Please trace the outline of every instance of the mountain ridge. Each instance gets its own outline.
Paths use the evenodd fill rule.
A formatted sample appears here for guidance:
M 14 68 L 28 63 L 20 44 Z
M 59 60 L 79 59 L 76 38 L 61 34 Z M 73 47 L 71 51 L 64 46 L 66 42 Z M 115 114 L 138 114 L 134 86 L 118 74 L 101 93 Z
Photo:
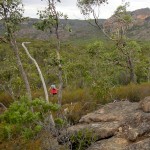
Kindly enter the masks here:
M 62 40 L 66 40 L 82 39 L 97 38 L 104 39 L 106 38 L 101 31 L 93 26 L 91 26 L 88 22 L 84 20 L 72 19 L 68 19 L 67 22 L 68 27 L 71 29 L 71 32 L 69 32 L 65 29 L 64 31 L 64 24 L 66 24 L 67 23 L 63 21 L 65 20 L 61 20 L 61 27 L 59 31 L 60 37 Z M 131 12 L 130 13 L 133 19 L 133 24 L 130 28 L 128 32 L 128 36 L 131 38 L 139 40 L 149 40 L 150 38 L 150 8 L 144 8 L 136 10 L 135 10 Z M 17 32 L 17 36 L 20 38 L 27 38 L 45 40 L 49 39 L 49 33 L 47 32 L 43 32 L 38 30 L 33 27 L 33 24 L 37 22 L 39 20 L 35 18 L 30 18 L 29 20 L 23 23 L 22 22 L 21 29 Z M 99 19 L 100 24 L 103 24 L 109 20 L 112 16 L 110 18 L 106 19 Z M 0 32 L 2 35 L 3 29 L 2 24 L 0 22 Z M 55 34 L 50 35 L 53 37 L 54 35 Z

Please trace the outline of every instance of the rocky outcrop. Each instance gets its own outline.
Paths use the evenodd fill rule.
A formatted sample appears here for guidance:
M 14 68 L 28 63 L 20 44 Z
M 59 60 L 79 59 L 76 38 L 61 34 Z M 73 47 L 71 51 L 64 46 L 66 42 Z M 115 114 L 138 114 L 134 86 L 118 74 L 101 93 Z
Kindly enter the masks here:
M 127 32 L 127 36 L 134 39 L 141 39 L 146 40 L 150 38 L 149 33 L 150 24 L 149 20 L 150 14 L 150 10 L 149 8 L 145 8 L 143 9 L 139 9 L 132 12 L 127 12 L 131 15 L 132 19 L 132 23 L 131 23 Z M 110 34 L 113 32 L 115 32 L 122 26 L 117 20 L 119 19 L 117 18 L 113 15 L 114 16 L 112 16 L 105 21 L 104 26 L 105 30 Z
M 124 150 L 150 150 L 150 138 L 146 138 L 148 139 L 141 140 L 138 142 L 132 144 L 126 147 Z
M 86 115 L 81 118 L 78 125 L 75 125 L 68 128 L 68 132 L 70 136 L 71 135 L 86 129 L 92 131 L 94 137 L 95 135 L 96 137 L 96 141 L 86 150 L 150 150 L 150 118 L 149 107 L 147 107 L 147 103 L 149 102 L 149 97 L 138 103 L 132 103 L 128 101 L 122 101 L 108 104 L 96 111 L 92 113 L 90 113 Z

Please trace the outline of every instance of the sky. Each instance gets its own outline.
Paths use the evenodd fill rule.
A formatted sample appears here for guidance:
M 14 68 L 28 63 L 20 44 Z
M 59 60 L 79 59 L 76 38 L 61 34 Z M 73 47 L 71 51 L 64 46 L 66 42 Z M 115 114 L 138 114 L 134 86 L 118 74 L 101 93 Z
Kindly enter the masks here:
M 126 2 L 130 2 L 130 5 L 128 9 L 129 11 L 133 11 L 137 9 L 144 8 L 150 8 L 150 0 L 127 0 L 129 1 L 123 0 L 108 0 L 109 4 L 107 4 L 103 6 L 101 6 L 100 11 L 100 18 L 106 19 L 110 17 L 114 12 L 118 6 L 122 4 L 122 1 Z M 57 10 L 62 12 L 68 16 L 70 20 L 71 19 L 84 19 L 83 15 L 80 12 L 79 8 L 76 6 L 77 0 L 61 0 L 61 3 L 57 6 Z M 46 3 L 44 1 L 38 0 L 22 0 L 22 1 L 24 4 L 25 11 L 24 16 L 25 16 L 33 18 L 38 18 L 37 14 L 36 16 L 37 10 L 41 10 L 45 8 L 46 7 Z

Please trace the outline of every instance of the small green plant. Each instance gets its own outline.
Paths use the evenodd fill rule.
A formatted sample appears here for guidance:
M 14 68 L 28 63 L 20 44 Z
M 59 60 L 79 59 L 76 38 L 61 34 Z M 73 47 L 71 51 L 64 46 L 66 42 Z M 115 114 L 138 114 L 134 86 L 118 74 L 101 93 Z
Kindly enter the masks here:
M 65 121 L 64 120 L 60 118 L 56 118 L 55 121 L 56 126 L 58 127 L 62 127 L 65 123 Z
M 12 130 L 12 126 L 10 125 L 5 125 L 3 129 L 3 134 L 4 138 L 10 139 L 11 138 Z
M 73 134 L 70 138 L 71 144 L 71 148 L 74 150 L 84 150 L 89 147 L 92 143 L 96 141 L 96 137 L 92 130 L 84 129 L 86 130 L 81 130 L 76 133 Z

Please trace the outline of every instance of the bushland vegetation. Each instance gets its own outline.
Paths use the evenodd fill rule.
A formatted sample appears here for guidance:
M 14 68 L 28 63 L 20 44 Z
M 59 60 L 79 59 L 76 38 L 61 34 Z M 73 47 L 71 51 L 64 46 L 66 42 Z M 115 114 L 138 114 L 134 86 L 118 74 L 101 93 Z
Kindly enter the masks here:
M 59 39 L 59 37 L 50 39 L 46 41 L 23 38 L 18 39 L 15 35 L 16 28 L 12 28 L 14 29 L 0 45 L 0 111 L 1 115 L 0 120 L 0 143 L 4 141 L 6 147 L 11 145 L 5 143 L 7 140 L 14 141 L 18 144 L 26 145 L 29 149 L 37 149 L 45 139 L 50 139 L 54 136 L 58 136 L 61 129 L 69 125 L 76 124 L 82 115 L 95 110 L 105 104 L 114 101 L 128 100 L 134 102 L 139 101 L 150 93 L 150 45 L 148 41 L 139 41 L 132 39 L 128 39 L 125 34 L 117 34 L 118 39 L 114 33 L 110 36 L 114 40 L 96 39 L 77 39 L 66 41 Z M 43 75 L 48 90 L 50 85 L 55 84 L 58 88 L 60 84 L 61 93 L 59 102 L 57 95 L 53 96 L 49 94 L 49 99 L 48 104 L 45 100 L 43 86 L 36 67 L 28 57 L 23 48 L 21 43 L 26 41 L 32 42 L 27 46 L 31 56 L 36 60 Z M 26 76 L 27 82 L 29 83 L 30 89 L 28 89 L 26 84 L 24 84 L 25 80 L 20 74 L 20 70 L 15 61 L 17 56 L 18 57 Z M 83 136 L 81 132 L 77 136 L 71 137 L 76 146 L 75 150 L 79 146 Z M 91 143 L 91 137 L 87 136 L 86 139 L 88 141 L 83 141 L 82 146 L 85 147 Z M 12 23 L 14 26 L 12 19 L 6 17 L 6 25 L 10 25 Z M 58 22 L 54 22 L 53 21 L 49 29 L 54 26 L 57 29 Z M 56 14 L 50 19 L 55 20 L 57 16 Z M 14 51 L 17 51 L 17 54 L 12 51 L 12 45 L 14 45 Z M 30 147 L 32 142 L 35 143 L 35 147 Z M 6 26 L 11 32 L 12 26 Z M 50 126 L 52 119 L 54 122 L 54 126 Z M 124 9 L 124 7 L 120 7 L 120 10 Z M 46 20 L 48 25 L 50 20 Z M 46 131 L 51 131 L 49 135 Z M 29 143 L 25 141 L 31 139 Z M 117 13 L 120 13 L 118 8 Z M 50 115 L 53 118 L 49 119 Z M 60 102 L 62 106 L 60 108 Z M 53 145 L 47 145 L 50 147 Z
M 96 40 L 98 41 L 89 40 L 84 43 L 80 42 L 77 46 L 73 40 L 73 42 L 69 41 L 61 43 L 62 51 L 61 50 L 63 69 L 63 79 L 64 83 L 63 88 L 63 99 L 62 104 L 81 102 L 102 103 L 104 104 L 117 98 L 117 94 L 115 97 L 112 93 L 117 88 L 118 94 L 118 98 L 124 99 L 129 97 L 125 96 L 119 96 L 122 92 L 118 90 L 121 90 L 121 87 L 126 87 L 128 88 L 123 90 L 125 94 L 129 93 L 125 90 L 131 91 L 136 91 L 134 93 L 135 97 L 139 97 L 136 101 L 145 96 L 149 93 L 149 56 L 149 52 L 150 46 L 148 42 L 140 41 L 134 42 L 140 47 L 140 51 L 136 63 L 136 74 L 137 84 L 130 82 L 130 75 L 127 69 L 121 66 L 120 67 L 120 63 L 125 63 L 125 60 L 118 60 L 119 55 L 116 46 L 110 41 L 104 41 Z M 24 94 L 25 88 L 22 80 L 18 73 L 18 69 L 16 67 L 13 54 L 11 54 L 11 50 L 8 44 L 1 44 L 1 73 L 0 71 L 1 79 L 1 93 L 0 98 L 2 103 L 8 107 L 13 100 L 13 98 L 18 99 Z M 55 54 L 55 43 L 54 41 L 50 43 L 47 41 L 39 41 L 31 39 L 19 39 L 18 42 L 30 40 L 31 44 L 28 47 L 32 56 L 36 59 L 43 73 L 46 83 L 48 89 L 54 82 L 57 86 L 59 83 L 57 73 L 57 64 Z M 28 77 L 31 85 L 32 93 L 33 98 L 44 97 L 44 94 L 42 90 L 42 84 L 35 66 L 31 62 L 26 55 L 23 49 L 20 44 L 18 44 L 21 50 L 20 53 L 23 64 L 28 73 Z M 135 95 L 140 94 L 134 88 L 140 89 L 138 88 L 144 89 L 145 92 L 140 92 L 142 93 L 140 97 Z M 50 96 L 50 101 L 55 101 L 57 98 L 57 96 L 53 97 Z

